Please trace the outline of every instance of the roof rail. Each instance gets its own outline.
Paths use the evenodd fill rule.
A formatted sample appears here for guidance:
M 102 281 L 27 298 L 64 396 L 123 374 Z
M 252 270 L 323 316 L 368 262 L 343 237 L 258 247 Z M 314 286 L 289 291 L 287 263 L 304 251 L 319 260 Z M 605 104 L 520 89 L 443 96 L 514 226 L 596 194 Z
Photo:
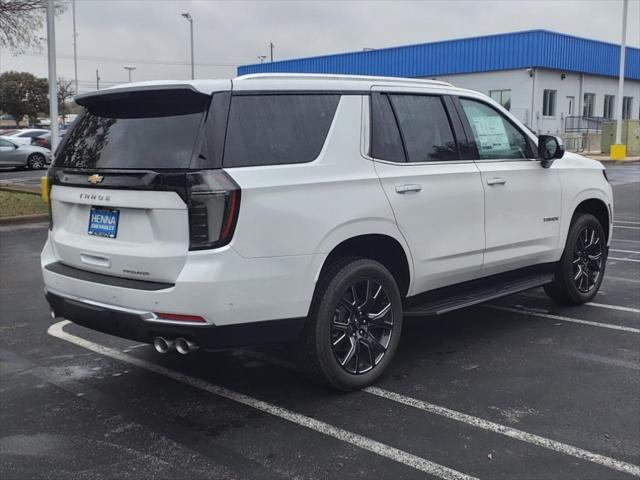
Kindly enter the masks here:
M 328 74 L 301 73 L 258 73 L 254 74 L 248 74 L 236 77 L 234 80 L 273 79 L 296 79 L 339 80 L 364 81 L 379 81 L 399 83 L 448 86 L 453 87 L 452 84 L 444 81 L 425 79 L 398 77 L 372 76 L 358 75 Z

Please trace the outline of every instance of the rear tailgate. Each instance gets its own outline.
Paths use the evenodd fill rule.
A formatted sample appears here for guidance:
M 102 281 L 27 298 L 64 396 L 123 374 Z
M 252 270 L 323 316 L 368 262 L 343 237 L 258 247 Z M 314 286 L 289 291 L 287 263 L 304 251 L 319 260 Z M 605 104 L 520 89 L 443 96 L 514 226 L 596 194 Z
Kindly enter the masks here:
M 189 214 L 185 198 L 187 173 L 196 148 L 211 96 L 185 88 L 181 89 L 113 93 L 79 101 L 85 108 L 59 149 L 54 165 L 50 171 L 52 220 L 51 241 L 56 258 L 63 264 L 89 271 L 132 279 L 174 283 L 183 267 L 190 247 Z
M 116 190 L 82 188 L 54 185 L 51 192 L 53 226 L 50 237 L 56 257 L 64 264 L 85 270 L 123 277 L 162 282 L 174 282 L 184 265 L 189 246 L 189 232 L 187 206 L 176 192 L 164 191 Z M 92 222 L 92 208 L 94 217 L 99 211 L 113 212 L 117 223 L 114 234 L 98 235 L 100 230 L 93 221 L 93 234 L 89 233 Z

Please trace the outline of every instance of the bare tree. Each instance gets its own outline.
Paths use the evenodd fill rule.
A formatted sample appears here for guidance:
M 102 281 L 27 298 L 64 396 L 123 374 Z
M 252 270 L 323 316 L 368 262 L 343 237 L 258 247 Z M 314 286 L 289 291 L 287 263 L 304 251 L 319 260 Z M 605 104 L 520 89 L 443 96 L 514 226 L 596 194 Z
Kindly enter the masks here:
M 75 91 L 73 85 L 74 82 L 72 80 L 68 80 L 62 77 L 59 77 L 57 83 L 57 93 L 58 109 L 60 114 L 64 118 L 69 111 L 71 106 L 71 102 L 76 92 Z
M 46 16 L 46 0 L 0 0 L 0 47 L 10 49 L 14 54 L 22 53 L 29 48 L 38 47 L 40 42 L 39 32 L 43 26 Z M 66 2 L 62 0 L 55 0 L 56 14 L 63 12 L 66 8 Z

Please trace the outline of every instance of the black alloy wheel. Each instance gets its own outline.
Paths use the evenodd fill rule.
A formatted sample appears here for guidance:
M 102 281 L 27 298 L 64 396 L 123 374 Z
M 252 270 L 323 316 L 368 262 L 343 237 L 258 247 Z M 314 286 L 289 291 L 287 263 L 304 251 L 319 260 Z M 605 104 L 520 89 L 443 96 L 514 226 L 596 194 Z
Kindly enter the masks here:
M 334 259 L 321 275 L 316 287 L 302 342 L 297 343 L 295 348 L 304 369 L 339 390 L 352 391 L 367 387 L 377 380 L 392 360 L 399 344 L 403 321 L 403 306 L 401 293 L 395 278 L 385 266 L 373 259 L 352 257 Z
M 596 285 L 602 270 L 603 254 L 602 240 L 595 228 L 588 227 L 579 233 L 574 249 L 573 258 L 573 278 L 576 288 L 581 292 L 585 294 L 589 293 Z
M 336 359 L 341 367 L 348 373 L 358 375 L 368 372 L 378 365 L 386 353 L 393 335 L 394 319 L 392 305 L 388 294 L 379 282 L 369 279 L 360 279 L 352 283 L 343 294 L 336 306 L 330 330 L 332 349 Z
M 553 282 L 544 287 L 545 291 L 550 298 L 562 304 L 577 305 L 591 301 L 598 291 L 603 280 L 608 253 L 607 240 L 603 226 L 597 217 L 589 213 L 576 213 L 570 226 L 563 254 L 555 269 Z

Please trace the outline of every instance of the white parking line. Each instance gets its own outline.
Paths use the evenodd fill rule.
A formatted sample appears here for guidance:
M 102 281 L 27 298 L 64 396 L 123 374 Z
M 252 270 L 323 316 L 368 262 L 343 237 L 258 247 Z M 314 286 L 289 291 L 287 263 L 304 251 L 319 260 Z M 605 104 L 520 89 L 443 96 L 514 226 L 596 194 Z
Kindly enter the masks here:
M 441 416 L 479 428 L 520 440 L 534 445 L 595 463 L 640 477 L 640 466 L 628 463 L 588 451 L 584 449 L 499 424 L 443 407 L 377 387 L 367 387 L 362 391 L 396 402 L 423 410 L 427 412 Z M 274 356 L 244 349 L 239 352 L 250 357 L 279 366 L 283 368 L 300 372 L 298 366 Z M 609 359 L 608 363 L 627 368 L 638 369 L 636 365 L 629 362 L 625 362 L 616 364 Z
M 514 308 L 496 305 L 484 305 L 485 307 L 504 311 L 543 318 L 568 322 L 615 330 L 638 334 L 640 333 L 640 329 L 612 324 L 602 323 L 568 317 L 561 316 L 534 311 L 524 308 Z
M 213 384 L 199 378 L 193 377 L 101 345 L 65 332 L 63 328 L 70 321 L 62 321 L 49 326 L 48 333 L 53 336 L 94 352 L 147 370 L 174 380 L 264 412 L 306 428 L 323 434 L 426 473 L 445 480 L 477 480 L 476 478 L 374 440 L 315 419 L 225 388 Z
M 628 229 L 640 230 L 640 227 L 632 226 L 627 226 L 615 225 L 614 223 L 613 228 Z
M 622 306 L 592 302 L 589 302 L 585 305 L 591 306 L 608 309 L 621 311 L 640 314 L 640 309 L 630 307 Z
M 420 400 L 376 387 L 369 387 L 364 390 L 371 394 L 434 414 L 438 415 L 479 428 L 520 440 L 524 442 L 598 464 L 609 468 L 640 477 L 640 466 L 621 461 L 537 435 L 529 433 L 479 418 L 449 409 Z
M 614 223 L 632 224 L 635 224 L 640 225 L 640 222 L 638 221 L 619 220 L 615 220 L 614 218 Z
M 625 261 L 629 262 L 640 263 L 640 259 L 618 258 L 620 257 L 608 257 L 607 260 Z
M 640 254 L 640 251 L 634 250 L 627 250 L 613 249 L 609 249 L 610 252 L 622 253 L 639 254 Z

